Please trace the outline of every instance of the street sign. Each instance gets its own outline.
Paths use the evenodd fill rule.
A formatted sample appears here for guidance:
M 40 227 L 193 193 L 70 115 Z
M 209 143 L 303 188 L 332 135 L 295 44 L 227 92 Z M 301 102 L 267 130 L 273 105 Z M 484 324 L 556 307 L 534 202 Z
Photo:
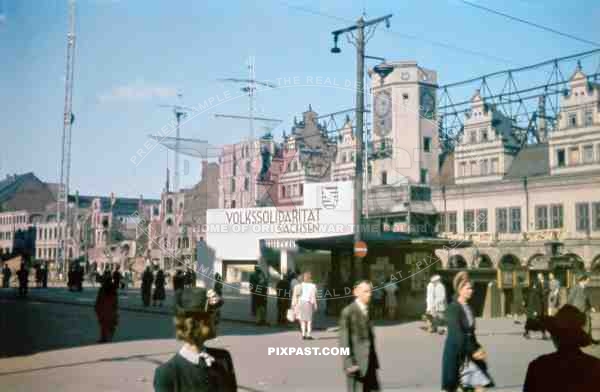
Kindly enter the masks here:
M 359 241 L 354 244 L 354 255 L 357 257 L 365 257 L 367 254 L 367 244 L 363 241 Z

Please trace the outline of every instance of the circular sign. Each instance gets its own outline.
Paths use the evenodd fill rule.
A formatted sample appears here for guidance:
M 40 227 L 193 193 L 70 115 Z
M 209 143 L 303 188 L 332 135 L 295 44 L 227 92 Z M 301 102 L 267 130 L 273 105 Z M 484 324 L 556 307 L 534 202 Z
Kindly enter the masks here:
M 359 241 L 354 244 L 354 255 L 357 257 L 365 257 L 367 254 L 367 246 L 366 242 L 362 241 Z

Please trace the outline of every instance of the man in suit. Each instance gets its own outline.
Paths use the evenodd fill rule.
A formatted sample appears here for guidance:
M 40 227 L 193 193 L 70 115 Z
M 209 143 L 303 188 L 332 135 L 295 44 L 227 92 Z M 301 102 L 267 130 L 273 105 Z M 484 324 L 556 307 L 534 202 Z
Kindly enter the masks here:
M 586 289 L 590 279 L 588 274 L 582 273 L 576 276 L 577 283 L 570 291 L 568 299 L 568 304 L 572 305 L 578 309 L 581 312 L 586 315 L 586 321 L 585 330 L 591 337 L 591 317 L 590 312 L 595 312 L 595 309 L 592 307 L 588 289 Z M 598 343 L 594 339 L 594 343 Z
M 222 300 L 214 291 L 203 288 L 186 288 L 176 293 L 175 319 L 176 337 L 184 342 L 180 350 L 168 361 L 156 369 L 153 382 L 155 392 L 177 392 L 190 391 L 203 392 L 208 391 L 233 392 L 237 390 L 237 384 L 231 356 L 227 350 L 205 347 L 205 342 L 216 337 L 215 312 L 222 304 Z
M 342 310 L 340 321 L 339 344 L 340 348 L 349 348 L 351 353 L 343 358 L 343 366 L 347 381 L 347 391 L 352 392 L 364 392 L 380 390 L 377 374 L 379 366 L 375 345 L 375 339 L 368 309 L 372 293 L 372 284 L 368 281 L 362 281 L 354 287 L 355 301 Z

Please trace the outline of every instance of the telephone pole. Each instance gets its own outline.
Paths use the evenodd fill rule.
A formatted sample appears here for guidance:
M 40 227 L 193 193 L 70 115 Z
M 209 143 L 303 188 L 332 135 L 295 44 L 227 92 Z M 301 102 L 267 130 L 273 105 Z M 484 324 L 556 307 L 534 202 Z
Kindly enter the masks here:
M 363 205 L 363 174 L 364 130 L 364 114 L 365 110 L 364 97 L 364 78 L 365 54 L 365 46 L 368 41 L 373 35 L 378 24 L 384 22 L 389 28 L 389 20 L 393 14 L 388 15 L 367 21 L 366 22 L 362 16 L 358 19 L 356 24 L 345 28 L 333 31 L 334 46 L 331 50 L 332 53 L 340 53 L 341 51 L 338 45 L 339 36 L 343 34 L 349 34 L 348 40 L 356 47 L 356 111 L 356 143 L 355 166 L 354 192 L 355 196 L 354 215 L 354 220 L 356 227 L 354 234 L 354 242 L 357 243 L 361 238 L 362 211 Z

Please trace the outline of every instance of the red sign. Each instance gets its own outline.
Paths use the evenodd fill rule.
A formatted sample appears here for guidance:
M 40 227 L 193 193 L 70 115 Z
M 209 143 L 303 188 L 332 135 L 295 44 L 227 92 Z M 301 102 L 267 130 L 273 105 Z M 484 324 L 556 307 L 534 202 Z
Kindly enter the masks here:
M 359 241 L 354 244 L 354 255 L 357 257 L 365 257 L 367 254 L 367 246 L 366 242 L 362 241 Z

